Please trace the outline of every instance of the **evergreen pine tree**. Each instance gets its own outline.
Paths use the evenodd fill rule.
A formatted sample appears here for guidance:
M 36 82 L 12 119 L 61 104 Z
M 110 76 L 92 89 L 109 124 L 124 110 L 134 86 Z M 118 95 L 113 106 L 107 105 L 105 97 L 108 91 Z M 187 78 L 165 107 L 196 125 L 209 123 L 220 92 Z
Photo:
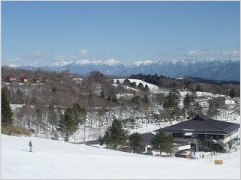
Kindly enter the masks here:
M 144 90 L 146 92 L 150 91 L 149 90 L 149 89 L 148 85 L 145 85 Z
M 71 110 L 72 110 L 73 122 L 73 124 L 76 128 L 77 126 L 76 130 L 77 130 L 79 126 L 81 122 L 80 114 L 81 108 L 79 105 L 80 104 L 75 103 L 77 104 L 74 104 Z
M 174 140 L 172 136 L 173 135 L 166 135 L 164 145 L 164 149 L 163 147 L 164 151 L 164 152 L 169 153 L 173 152 L 172 151 Z
M 160 129 L 154 137 L 152 141 L 152 146 L 155 150 L 159 150 L 160 152 L 164 152 L 171 153 L 173 144 L 173 137 L 171 135 L 167 135 Z
M 199 91 L 202 92 L 202 89 L 200 85 L 197 85 L 196 89 L 195 90 L 195 91 Z
M 117 79 L 116 84 L 120 85 L 120 83 L 119 79 Z
M 142 100 L 143 103 L 148 104 L 150 101 L 147 95 L 148 94 L 145 94 L 143 99 Z
M 132 82 L 130 85 L 130 87 L 135 88 L 137 87 L 135 82 Z
M 143 139 L 142 135 L 139 133 L 134 133 L 130 135 L 129 140 L 131 149 L 133 149 L 133 151 L 139 153 L 143 151 L 144 150 Z
M 73 109 L 69 108 L 67 108 L 67 109 L 64 114 L 64 115 L 61 116 L 60 124 L 59 125 L 59 129 L 64 136 L 64 140 L 67 141 L 68 141 L 70 136 L 75 132 L 78 130 L 79 125 L 79 121 L 76 117 L 76 115 Z
M 142 92 L 144 89 L 144 85 L 141 83 L 140 84 L 139 82 L 138 87 Z
M 126 138 L 124 130 L 122 128 L 121 122 L 120 122 L 116 119 L 114 119 L 114 120 L 111 127 L 105 132 L 104 141 L 108 148 L 109 147 L 118 148 L 119 145 L 124 145 L 126 142 Z
M 127 79 L 125 79 L 123 83 L 124 86 L 130 86 L 131 82 Z
M 191 103 L 192 100 L 190 95 L 187 93 L 184 99 L 183 103 L 185 108 L 189 107 Z
M 165 139 L 165 135 L 160 129 L 154 137 L 151 143 L 153 148 L 156 150 L 159 150 L 161 152 L 163 149 L 163 147 Z
M 111 136 L 110 129 L 107 129 L 103 138 L 104 140 L 104 142 L 108 148 L 111 144 Z
M 191 106 L 194 101 L 195 94 L 193 92 L 191 95 L 187 93 L 185 97 L 183 102 L 184 106 L 183 108 L 184 112 L 186 112 L 188 116 L 192 116 L 191 117 L 196 114 L 195 110 L 196 111 L 194 107 L 196 106 Z
M 163 105 L 164 110 L 169 114 L 169 118 L 173 118 L 179 116 L 180 114 L 180 109 L 178 105 L 180 100 L 179 99 L 179 93 L 177 91 L 174 91 L 170 92 L 167 96 Z
M 7 98 L 7 90 L 6 88 L 2 88 L 1 91 L 2 94 L 1 95 L 2 100 L 1 111 L 1 118 L 2 126 L 9 126 L 13 124 L 13 115 L 9 102 Z
M 124 145 L 126 141 L 125 133 L 123 129 L 122 128 L 121 122 L 116 119 L 115 119 L 112 124 L 112 127 L 110 128 L 111 138 L 111 142 L 114 148 L 117 148 L 119 144 L 120 145 Z
M 229 97 L 234 98 L 235 96 L 235 94 L 234 89 L 231 89 L 229 93 Z

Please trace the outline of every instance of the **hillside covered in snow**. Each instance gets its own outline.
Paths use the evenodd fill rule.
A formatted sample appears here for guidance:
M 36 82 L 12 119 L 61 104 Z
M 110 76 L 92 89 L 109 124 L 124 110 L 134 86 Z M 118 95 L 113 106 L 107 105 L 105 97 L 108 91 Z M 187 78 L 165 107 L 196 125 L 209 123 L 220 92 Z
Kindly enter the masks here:
M 114 118 L 118 119 L 122 124 L 128 134 L 139 130 L 143 133 L 158 129 L 187 119 L 187 118 L 200 110 L 213 116 L 217 119 L 228 117 L 235 119 L 239 114 L 239 86 L 230 84 L 223 85 L 187 82 L 155 75 L 146 75 L 140 74 L 133 78 L 110 77 L 94 70 L 88 77 L 81 77 L 66 71 L 59 73 L 49 72 L 41 70 L 35 71 L 29 71 L 18 69 L 12 69 L 2 68 L 2 87 L 6 89 L 7 94 L 14 117 L 14 124 L 23 128 L 30 130 L 34 136 L 39 137 L 57 139 L 62 140 L 63 134 L 59 129 L 62 116 L 68 108 L 72 108 L 75 103 L 81 107 L 85 108 L 86 114 L 83 121 L 79 125 L 77 131 L 69 137 L 69 141 L 78 143 L 97 139 L 104 136 L 105 132 L 111 125 Z M 174 116 L 171 108 L 164 107 L 168 100 L 169 94 L 175 89 L 177 96 L 175 100 L 177 105 Z M 209 104 L 209 100 L 220 97 L 229 100 L 231 104 L 224 104 L 214 109 L 210 109 Z M 187 95 L 193 96 L 189 106 L 187 107 L 184 102 Z M 227 97 L 233 90 L 234 98 Z
M 205 158 L 195 159 L 195 160 L 172 157 L 157 157 L 127 153 L 111 150 L 68 143 L 64 142 L 31 137 L 18 137 L 1 135 L 1 157 L 1 165 L 2 163 L 1 176 L 2 179 L 240 179 L 240 151 L 235 152 L 223 155 L 219 154 L 214 157 L 210 157 L 210 155 L 206 154 Z M 28 152 L 28 142 L 31 140 L 33 144 L 33 153 Z M 224 161 L 223 165 L 214 165 L 214 159 L 221 159 Z
M 146 150 L 153 138 L 143 144 L 138 151 L 134 150 L 135 146 L 130 143 L 131 136 L 137 133 L 141 136 L 146 137 L 142 134 L 150 134 L 154 136 L 154 131 L 168 126 L 187 121 L 195 116 L 200 111 L 217 120 L 231 122 L 240 124 L 240 109 L 239 86 L 231 84 L 213 84 L 182 81 L 155 75 L 145 75 L 139 74 L 136 78 L 126 77 L 109 77 L 95 70 L 86 77 L 77 76 L 66 71 L 60 73 L 46 72 L 41 70 L 35 71 L 30 71 L 10 69 L 3 69 L 2 90 L 5 104 L 8 104 L 13 114 L 13 120 L 10 128 L 4 126 L 4 133 L 9 135 L 13 127 L 18 127 L 28 132 L 29 137 L 17 136 L 19 137 L 1 135 L 2 167 L 1 177 L 5 179 L 197 179 L 228 179 L 233 178 L 238 179 L 240 175 L 239 145 L 226 151 L 211 157 L 211 148 L 196 153 L 197 159 L 188 159 L 173 157 L 179 147 L 172 143 L 170 151 L 171 157 L 156 156 L 155 152 L 151 154 Z M 122 132 L 123 141 L 114 146 L 109 146 L 107 133 L 111 131 L 111 133 Z M 28 143 L 31 139 L 33 146 L 33 153 L 28 152 Z M 214 159 L 223 160 L 223 165 L 214 165 Z M 119 129 L 111 130 L 115 121 L 118 125 Z M 95 145 L 103 141 L 103 145 Z M 200 157 L 205 154 L 205 158 Z

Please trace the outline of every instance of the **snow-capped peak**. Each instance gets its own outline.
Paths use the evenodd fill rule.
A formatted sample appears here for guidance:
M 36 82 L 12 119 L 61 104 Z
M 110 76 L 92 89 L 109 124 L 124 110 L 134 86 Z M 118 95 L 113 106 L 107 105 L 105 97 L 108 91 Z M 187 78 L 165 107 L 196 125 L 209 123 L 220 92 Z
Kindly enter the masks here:
M 53 64 L 53 66 L 65 66 L 70 64 L 81 65 L 95 64 L 96 65 L 106 65 L 113 66 L 122 64 L 118 61 L 114 59 L 109 59 L 105 61 L 99 61 L 101 60 L 96 61 L 92 61 L 84 59 L 85 60 L 71 61 L 58 61 Z
M 146 59 L 148 60 L 139 61 L 132 63 L 137 66 L 144 65 L 148 65 L 154 63 L 153 61 Z
M 170 61 L 170 64 L 177 65 L 178 64 L 187 66 L 185 65 L 188 65 L 193 64 L 197 62 L 196 60 L 182 59 L 176 60 L 178 59 L 172 59 L 174 60 Z
M 69 64 L 73 63 L 73 61 L 58 61 L 54 63 L 53 62 L 53 66 L 65 66 Z
M 79 60 L 75 62 L 75 64 L 80 65 L 88 64 L 95 63 L 88 60 Z
M 9 64 L 8 66 L 12 68 L 15 68 L 20 66 L 22 65 Z
M 102 62 L 107 65 L 113 66 L 121 64 L 120 62 L 114 59 L 109 59 L 105 61 Z

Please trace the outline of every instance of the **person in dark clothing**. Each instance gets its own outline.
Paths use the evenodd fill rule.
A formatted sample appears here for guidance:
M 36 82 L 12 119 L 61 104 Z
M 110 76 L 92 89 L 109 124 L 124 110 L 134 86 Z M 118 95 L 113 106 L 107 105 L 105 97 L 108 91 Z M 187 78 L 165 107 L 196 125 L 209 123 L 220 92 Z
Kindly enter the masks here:
M 32 142 L 30 140 L 29 144 L 30 152 L 32 152 Z

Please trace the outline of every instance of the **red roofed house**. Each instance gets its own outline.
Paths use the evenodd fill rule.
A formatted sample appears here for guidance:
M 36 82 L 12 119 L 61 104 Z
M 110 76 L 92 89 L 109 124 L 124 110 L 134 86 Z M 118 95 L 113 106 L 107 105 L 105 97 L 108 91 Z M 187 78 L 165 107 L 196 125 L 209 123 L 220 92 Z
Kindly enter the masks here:
M 16 81 L 16 78 L 15 77 L 11 75 L 7 75 L 5 78 L 5 81 L 8 82 L 12 82 Z
M 29 81 L 27 77 L 23 76 L 20 78 L 20 82 L 24 83 L 28 83 Z
M 39 78 L 35 78 L 33 79 L 34 83 L 40 84 L 39 83 L 41 82 Z

